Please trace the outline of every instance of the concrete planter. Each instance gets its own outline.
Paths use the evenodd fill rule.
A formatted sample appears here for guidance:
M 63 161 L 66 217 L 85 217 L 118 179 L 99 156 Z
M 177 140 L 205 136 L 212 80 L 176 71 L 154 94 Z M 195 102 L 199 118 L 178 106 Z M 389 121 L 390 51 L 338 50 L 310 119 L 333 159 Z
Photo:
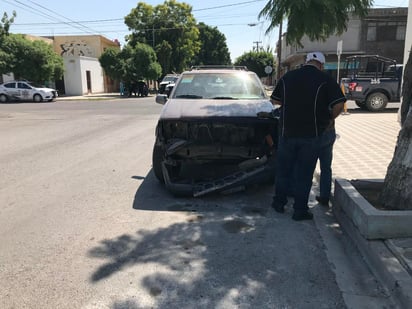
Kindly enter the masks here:
M 412 210 L 381 210 L 377 209 L 366 200 L 348 180 L 342 179 L 335 179 L 335 185 L 333 211 L 338 218 L 343 212 L 351 221 L 359 231 L 361 235 L 367 239 L 386 239 L 393 238 L 412 237 Z M 363 180 L 364 185 L 375 186 L 383 185 L 383 180 Z

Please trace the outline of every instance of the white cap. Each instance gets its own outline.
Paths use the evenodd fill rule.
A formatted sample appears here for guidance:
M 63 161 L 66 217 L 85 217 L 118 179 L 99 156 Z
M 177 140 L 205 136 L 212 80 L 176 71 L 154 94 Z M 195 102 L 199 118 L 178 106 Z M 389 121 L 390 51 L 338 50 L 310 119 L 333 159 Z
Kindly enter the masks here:
M 307 54 L 306 58 L 306 62 L 308 62 L 314 60 L 315 60 L 323 64 L 325 63 L 325 56 L 320 52 L 311 52 Z

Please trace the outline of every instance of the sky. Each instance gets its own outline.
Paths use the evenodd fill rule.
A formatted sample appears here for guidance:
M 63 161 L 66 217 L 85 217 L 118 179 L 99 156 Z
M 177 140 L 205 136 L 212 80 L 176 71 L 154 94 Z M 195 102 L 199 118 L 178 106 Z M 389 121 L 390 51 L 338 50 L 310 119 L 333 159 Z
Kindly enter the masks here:
M 136 7 L 139 1 L 125 0 L 72 0 L 68 1 L 52 0 L 0 0 L 0 11 L 1 17 L 5 11 L 10 17 L 14 9 L 18 15 L 11 27 L 10 32 L 15 33 L 23 33 L 41 36 L 66 35 L 81 35 L 100 34 L 111 40 L 117 39 L 123 45 L 125 41 L 124 38 L 129 32 L 124 22 L 124 16 L 128 15 L 132 9 Z M 197 21 L 215 27 L 225 35 L 232 61 L 244 53 L 252 50 L 256 47 L 270 48 L 274 49 L 278 36 L 278 28 L 267 34 L 265 33 L 269 23 L 262 19 L 258 20 L 258 14 L 269 0 L 179 0 L 191 5 L 193 14 Z M 408 7 L 409 0 L 374 0 L 374 7 L 380 8 L 395 7 Z M 155 6 L 165 2 L 161 1 L 140 1 Z

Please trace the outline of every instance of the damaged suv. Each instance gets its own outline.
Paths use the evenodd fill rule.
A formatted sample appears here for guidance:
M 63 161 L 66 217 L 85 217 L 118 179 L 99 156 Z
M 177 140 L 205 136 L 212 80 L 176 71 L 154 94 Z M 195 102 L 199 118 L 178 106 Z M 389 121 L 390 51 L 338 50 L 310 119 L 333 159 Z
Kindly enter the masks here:
M 278 121 L 271 103 L 257 75 L 243 67 L 195 67 L 190 70 L 182 73 L 169 97 L 164 94 L 157 94 L 156 102 L 164 105 L 156 129 L 156 138 L 153 151 L 153 171 L 158 180 L 164 184 L 170 192 L 176 195 L 184 195 L 199 196 L 212 192 L 234 190 L 253 184 L 264 182 L 273 182 L 275 175 L 275 159 L 278 131 Z

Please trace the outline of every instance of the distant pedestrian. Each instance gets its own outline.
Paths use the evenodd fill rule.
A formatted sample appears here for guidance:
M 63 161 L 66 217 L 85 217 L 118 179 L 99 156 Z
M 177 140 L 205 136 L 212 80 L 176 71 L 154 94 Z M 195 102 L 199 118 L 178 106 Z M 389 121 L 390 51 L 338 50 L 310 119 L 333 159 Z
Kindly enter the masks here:
M 123 81 L 120 81 L 120 95 L 123 96 L 124 96 L 125 88 Z
M 281 105 L 280 118 L 280 134 L 277 155 L 277 166 L 275 190 L 272 206 L 277 212 L 283 213 L 286 205 L 291 183 L 293 183 L 294 211 L 292 218 L 297 221 L 304 220 L 311 220 L 313 216 L 308 207 L 308 200 L 312 184 L 313 173 L 318 159 L 319 151 L 323 134 L 330 124 L 332 119 L 336 118 L 340 113 L 346 100 L 339 86 L 331 76 L 322 72 L 325 61 L 324 55 L 319 52 L 312 52 L 307 54 L 305 65 L 298 69 L 286 73 L 278 82 L 271 96 L 272 103 Z

